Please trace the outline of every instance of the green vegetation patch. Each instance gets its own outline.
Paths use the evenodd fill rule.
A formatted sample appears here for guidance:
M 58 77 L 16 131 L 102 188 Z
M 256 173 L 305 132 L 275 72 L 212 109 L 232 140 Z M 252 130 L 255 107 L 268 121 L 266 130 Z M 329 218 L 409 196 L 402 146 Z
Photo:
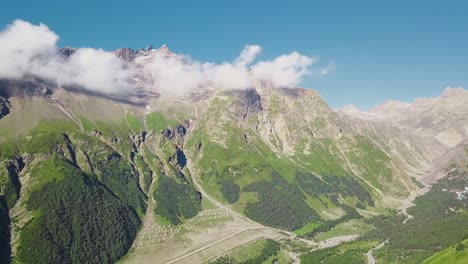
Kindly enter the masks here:
M 334 247 L 316 251 L 306 253 L 301 255 L 300 259 L 302 264 L 314 264 L 318 263 L 327 264 L 358 264 L 367 263 L 367 256 L 362 252 L 366 252 L 372 248 L 376 244 L 374 242 L 358 241 L 356 242 L 350 242 Z
M 312 222 L 307 224 L 301 228 L 294 231 L 295 234 L 300 235 L 304 235 L 311 232 L 317 227 L 319 226 L 319 223 Z
M 33 191 L 37 189 L 40 189 L 43 185 L 52 180 L 59 180 L 63 179 L 65 171 L 70 168 L 70 164 L 60 156 L 57 154 L 53 154 L 48 158 L 40 163 L 32 169 L 31 174 L 31 178 L 32 182 L 30 191 Z
M 128 112 L 126 116 L 126 120 L 129 127 L 133 132 L 139 132 L 143 130 L 143 127 L 138 119 L 130 112 Z
M 241 247 L 235 250 L 231 254 L 224 256 L 220 257 L 208 263 L 211 264 L 254 264 L 271 263 L 275 263 L 279 260 L 277 256 L 280 251 L 280 245 L 277 241 L 270 239 L 263 239 Z
M 69 121 L 57 120 L 55 121 L 41 122 L 36 128 L 32 129 L 30 133 L 24 138 L 19 142 L 19 148 L 22 152 L 26 152 L 31 154 L 40 153 L 45 153 L 49 152 L 55 148 L 58 144 L 62 142 L 63 136 L 64 133 L 77 132 L 78 128 L 75 123 Z
M 468 239 L 461 242 L 434 255 L 421 263 L 424 264 L 444 264 L 448 263 L 453 264 L 463 264 L 468 263 Z
M 15 139 L 10 139 L 4 142 L 0 143 L 0 158 L 10 159 L 13 158 L 21 153 L 27 153 L 31 154 L 42 153 L 47 153 L 55 150 L 56 146 L 62 142 L 64 133 L 71 133 L 79 131 L 78 125 L 70 121 L 58 120 L 52 121 L 43 121 L 38 126 L 33 129 L 25 136 L 21 136 Z
M 337 147 L 336 142 L 330 139 L 313 139 L 312 142 L 307 141 L 310 139 L 302 139 L 297 154 L 297 161 L 302 163 L 305 161 L 310 169 L 314 172 L 323 175 L 327 174 L 332 175 L 336 175 L 340 176 L 349 175 L 348 171 L 344 169 L 345 160 L 343 159 L 339 150 Z M 305 154 L 301 153 L 305 147 L 309 143 L 309 154 Z
M 146 127 L 150 130 L 157 131 L 161 131 L 170 127 L 173 127 L 177 125 L 177 121 L 172 119 L 168 119 L 159 112 L 153 112 L 147 115 L 146 115 L 145 119 Z
M 381 149 L 374 144 L 369 140 L 363 137 L 355 137 L 355 141 L 351 141 L 351 151 L 347 153 L 350 162 L 359 166 L 362 172 L 362 177 L 363 177 L 371 181 L 373 185 L 380 188 L 384 187 L 383 183 L 387 183 L 392 180 L 393 176 L 393 171 L 390 165 L 391 158 Z M 392 184 L 397 184 L 397 181 L 393 181 Z M 403 189 L 401 185 L 399 189 Z

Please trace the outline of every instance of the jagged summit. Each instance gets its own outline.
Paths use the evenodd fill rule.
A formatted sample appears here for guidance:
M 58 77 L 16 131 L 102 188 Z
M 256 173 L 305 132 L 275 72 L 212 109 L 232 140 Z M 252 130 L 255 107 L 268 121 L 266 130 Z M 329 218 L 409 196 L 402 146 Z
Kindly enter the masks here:
M 157 49 L 160 51 L 167 52 L 171 52 L 170 51 L 166 44 L 163 44 L 162 46 Z
M 159 53 L 160 54 L 162 54 L 165 58 L 177 55 L 171 51 L 167 46 L 168 45 L 164 44 L 155 51 Z
M 135 50 L 130 48 L 121 48 L 115 51 L 116 56 L 120 58 L 121 58 L 127 62 L 134 62 L 134 60 L 139 58 L 143 58 L 143 61 L 147 61 L 147 60 L 152 53 L 156 53 L 163 54 L 163 56 L 171 56 L 176 55 L 166 46 L 168 45 L 164 44 L 162 46 L 156 49 L 151 45 L 144 49 L 143 48 Z
M 128 62 L 130 62 L 134 59 L 137 52 L 137 51 L 134 50 L 130 48 L 121 48 L 117 50 L 116 49 L 115 53 L 118 57 L 123 59 Z

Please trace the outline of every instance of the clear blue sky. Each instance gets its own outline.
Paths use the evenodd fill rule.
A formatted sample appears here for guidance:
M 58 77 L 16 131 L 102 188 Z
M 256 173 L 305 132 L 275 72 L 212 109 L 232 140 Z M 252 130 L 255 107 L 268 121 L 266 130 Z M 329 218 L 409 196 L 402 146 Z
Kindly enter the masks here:
M 189 1 L 100 1 L 53 1 L 49 0 L 35 1 L 14 0 L 2 2 L 0 10 L 0 23 L 2 27 L 18 18 L 34 23 L 43 22 L 61 37 L 60 46 L 87 46 L 112 50 L 122 47 L 140 48 L 152 44 L 156 46 L 166 43 L 173 51 L 190 55 L 197 60 L 217 62 L 234 59 L 245 44 L 259 44 L 265 49 L 260 59 L 265 59 L 296 50 L 303 54 L 319 56 L 323 64 L 331 60 L 336 62 L 337 67 L 335 73 L 322 77 L 309 77 L 303 81 L 302 86 L 318 90 L 332 107 L 338 108 L 349 103 L 367 109 L 388 99 L 411 100 L 417 97 L 439 95 L 445 86 L 462 86 L 468 89 L 468 1 L 394 1 L 252 1 L 203 0 Z

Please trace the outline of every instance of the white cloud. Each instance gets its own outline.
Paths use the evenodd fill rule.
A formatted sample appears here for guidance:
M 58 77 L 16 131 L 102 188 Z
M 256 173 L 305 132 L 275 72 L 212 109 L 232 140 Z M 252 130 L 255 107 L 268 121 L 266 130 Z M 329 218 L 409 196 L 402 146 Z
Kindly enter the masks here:
M 153 55 L 152 60 L 144 65 L 144 70 L 148 72 L 152 78 L 152 88 L 161 90 L 162 92 L 180 95 L 187 92 L 192 89 L 195 88 L 203 83 L 203 75 L 201 65 L 197 62 L 186 62 L 190 59 L 179 56 L 166 56 L 166 54 L 157 52 L 157 53 Z
M 246 45 L 243 50 L 239 56 L 234 62 L 234 64 L 239 65 L 248 65 L 252 63 L 260 53 L 261 53 L 262 49 L 259 45 Z
M 101 93 L 113 94 L 129 92 L 136 87 L 128 81 L 137 75 L 149 76 L 142 88 L 178 95 L 184 95 L 197 88 L 204 85 L 210 85 L 219 89 L 243 89 L 253 87 L 259 83 L 266 81 L 277 87 L 290 86 L 296 86 L 309 73 L 309 69 L 316 59 L 294 52 L 268 60 L 255 62 L 262 51 L 261 47 L 257 45 L 247 45 L 233 62 L 214 63 L 196 61 L 187 56 L 173 54 L 163 49 L 150 52 L 149 56 L 136 64 L 126 62 L 112 53 L 100 49 L 86 48 L 79 48 L 68 58 L 58 55 L 57 41 L 59 37 L 44 24 L 35 25 L 21 20 L 17 20 L 0 32 L 0 78 L 20 79 L 27 75 L 32 75 L 53 81 L 62 86 L 75 86 Z M 331 70 L 323 69 L 324 74 Z
M 55 45 L 59 37 L 53 32 L 48 29 L 48 27 L 42 24 L 35 26 L 27 22 L 19 20 L 15 20 L 12 24 L 7 26 L 4 31 L 0 32 L 0 56 L 1 60 L 0 67 L 0 77 L 5 78 L 21 78 L 25 74 L 29 73 L 34 70 L 35 67 L 40 66 L 45 58 L 48 58 L 54 54 L 56 49 Z
M 336 70 L 336 63 L 333 61 L 330 62 L 326 65 L 328 66 L 326 66 L 319 71 L 320 75 L 323 76 L 328 75 L 332 73 Z
M 80 48 L 63 65 L 63 74 L 56 76 L 57 82 L 61 85 L 75 85 L 89 88 L 104 93 L 117 93 L 124 92 L 132 85 L 129 85 L 128 80 L 134 75 L 133 71 L 127 68 L 124 61 L 116 56 L 114 53 L 104 51 L 100 49 L 84 48 Z
M 145 70 L 154 78 L 153 87 L 167 93 L 178 94 L 184 94 L 195 88 L 205 85 L 209 85 L 221 89 L 243 89 L 253 87 L 259 82 L 266 81 L 280 87 L 297 85 L 305 75 L 309 73 L 308 69 L 316 60 L 310 57 L 302 55 L 297 52 L 280 56 L 270 61 L 261 61 L 255 64 L 254 62 L 261 51 L 261 47 L 257 45 L 247 45 L 236 59 L 232 62 L 224 62 L 219 64 L 213 63 L 204 63 L 192 60 L 190 57 L 175 56 L 166 56 L 166 53 L 156 51 L 151 61 L 145 65 Z
M 316 61 L 313 58 L 299 54 L 297 51 L 290 54 L 280 56 L 270 61 L 262 61 L 252 66 L 252 74 L 255 81 L 268 81 L 272 83 L 276 86 L 296 86 L 301 81 L 303 77 L 309 73 L 308 68 Z
M 20 20 L 15 20 L 11 25 L 7 26 L 5 30 L 0 33 L 0 78 L 20 79 L 27 75 L 31 75 L 57 82 L 60 85 L 76 86 L 102 93 L 115 93 L 122 92 L 130 87 L 128 80 L 133 76 L 133 72 L 126 68 L 124 61 L 120 59 L 113 53 L 90 48 L 80 48 L 72 55 L 68 59 L 60 57 L 56 45 L 59 37 L 46 26 L 42 24 L 34 25 L 28 22 Z

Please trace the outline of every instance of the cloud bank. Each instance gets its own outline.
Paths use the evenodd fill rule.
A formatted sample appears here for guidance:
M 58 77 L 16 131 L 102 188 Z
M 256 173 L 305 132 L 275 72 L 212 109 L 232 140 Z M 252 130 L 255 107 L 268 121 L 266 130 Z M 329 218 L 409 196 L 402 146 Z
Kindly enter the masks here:
M 67 58 L 58 55 L 58 49 L 56 45 L 59 37 L 46 26 L 44 24 L 34 25 L 22 20 L 17 20 L 5 28 L 0 34 L 0 58 L 2 58 L 0 65 L 0 78 L 16 79 L 20 79 L 28 75 L 31 75 L 57 82 L 61 86 L 76 86 L 102 93 L 115 93 L 122 92 L 129 88 L 128 80 L 133 76 L 132 70 L 127 68 L 124 61 L 116 57 L 113 53 L 95 49 L 87 48 L 78 49 L 74 54 Z
M 130 93 L 137 88 L 134 80 L 138 80 L 139 76 L 147 76 L 144 81 L 138 82 L 139 88 L 179 95 L 186 94 L 193 90 L 206 85 L 221 89 L 243 89 L 253 87 L 261 82 L 267 82 L 277 87 L 292 86 L 297 86 L 310 71 L 310 67 L 319 60 L 294 52 L 264 61 L 256 61 L 263 48 L 257 45 L 247 45 L 234 61 L 221 63 L 201 62 L 194 60 L 187 56 L 173 54 L 163 49 L 151 50 L 141 55 L 146 57 L 143 63 L 132 62 L 128 63 L 111 52 L 90 48 L 79 48 L 68 57 L 59 55 L 57 44 L 59 37 L 44 24 L 34 25 L 26 21 L 16 20 L 0 32 L 0 78 L 15 79 L 20 79 L 30 75 L 56 82 L 60 86 L 70 86 L 79 87 L 95 92 L 109 94 Z M 323 70 L 323 74 L 328 74 L 333 67 Z
M 267 82 L 279 87 L 292 86 L 298 85 L 303 78 L 309 73 L 309 67 L 318 60 L 302 55 L 297 52 L 280 56 L 272 60 L 253 63 L 262 50 L 260 46 L 256 45 L 247 45 L 233 62 L 214 63 L 193 61 L 190 57 L 177 55 L 169 56 L 164 52 L 155 51 L 152 60 L 144 65 L 146 72 L 150 73 L 154 81 L 153 87 L 168 93 L 185 93 L 197 87 L 207 85 L 221 89 L 243 89 L 250 88 L 261 82 Z

